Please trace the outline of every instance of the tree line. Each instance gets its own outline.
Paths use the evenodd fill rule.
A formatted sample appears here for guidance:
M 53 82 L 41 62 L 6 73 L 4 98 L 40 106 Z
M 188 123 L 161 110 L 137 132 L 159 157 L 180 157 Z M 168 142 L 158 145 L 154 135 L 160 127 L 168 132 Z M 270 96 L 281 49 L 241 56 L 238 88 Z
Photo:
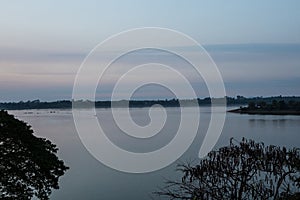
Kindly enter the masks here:
M 294 97 L 296 96 L 288 97 L 277 96 L 275 97 L 254 97 L 248 98 L 241 96 L 236 97 L 210 98 L 211 97 L 192 99 L 183 99 L 179 101 L 178 99 L 150 100 L 125 100 L 110 102 L 112 101 L 98 101 L 80 100 L 76 101 L 72 100 L 65 100 L 49 102 L 42 102 L 39 100 L 28 101 L 12 102 L 8 102 L 0 103 L 0 109 L 12 110 L 33 109 L 70 109 L 74 105 L 80 108 L 88 108 L 94 106 L 97 108 L 109 108 L 113 105 L 119 107 L 127 107 L 129 104 L 129 107 L 150 107 L 156 104 L 166 107 L 192 106 L 196 105 L 203 106 L 210 106 L 212 101 L 216 102 L 226 100 L 227 105 L 245 105 L 249 104 L 249 106 L 257 105 L 258 106 L 263 106 L 265 101 L 265 104 L 269 104 L 273 102 L 278 102 L 279 106 L 282 104 L 282 101 L 287 102 L 295 102 L 299 104 L 300 100 L 300 97 Z

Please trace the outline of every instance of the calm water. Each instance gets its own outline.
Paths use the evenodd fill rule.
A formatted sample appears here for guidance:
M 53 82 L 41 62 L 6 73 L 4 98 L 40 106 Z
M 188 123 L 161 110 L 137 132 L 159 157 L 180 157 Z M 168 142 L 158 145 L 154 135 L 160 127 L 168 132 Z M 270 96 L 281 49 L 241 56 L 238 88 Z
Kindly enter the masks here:
M 105 166 L 91 156 L 82 144 L 76 131 L 72 116 L 71 110 L 23 110 L 21 111 L 9 111 L 20 119 L 29 123 L 33 128 L 36 135 L 48 138 L 59 147 L 59 156 L 71 168 L 60 180 L 60 189 L 53 192 L 50 199 L 104 199 L 108 200 L 125 199 L 160 199 L 156 196 L 152 196 L 152 192 L 163 186 L 164 178 L 175 180 L 181 176 L 175 171 L 176 167 L 175 163 L 161 170 L 155 172 L 144 174 L 129 174 L 113 170 Z M 225 125 L 221 135 L 215 147 L 217 148 L 228 144 L 230 136 L 238 139 L 244 137 L 262 141 L 267 144 L 283 145 L 289 147 L 300 147 L 300 116 L 273 116 L 243 115 L 227 113 Z M 152 151 L 163 146 L 172 139 L 180 121 L 180 114 L 178 108 L 166 108 L 168 116 L 164 129 L 159 134 L 148 140 L 134 139 L 126 137 L 114 123 L 110 114 L 110 109 L 98 109 L 97 114 L 99 121 L 110 139 L 121 147 L 128 150 L 136 152 L 143 152 Z M 188 150 L 177 162 L 193 161 L 196 162 L 199 149 L 208 125 L 211 113 L 209 107 L 201 107 L 200 125 L 196 139 L 192 145 Z M 149 123 L 148 108 L 135 108 L 130 111 L 133 120 L 140 125 L 146 125 Z M 183 108 L 188 110 L 191 117 L 196 114 L 193 108 Z M 124 111 L 123 109 L 119 109 L 121 115 Z

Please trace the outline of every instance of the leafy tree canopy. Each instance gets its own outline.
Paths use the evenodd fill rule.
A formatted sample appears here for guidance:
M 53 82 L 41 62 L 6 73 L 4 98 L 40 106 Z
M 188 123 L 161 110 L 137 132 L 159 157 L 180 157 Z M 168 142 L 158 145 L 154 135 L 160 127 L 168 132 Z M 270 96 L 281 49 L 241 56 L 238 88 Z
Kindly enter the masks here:
M 206 158 L 202 159 L 198 165 L 194 166 L 187 164 L 180 165 L 179 169 L 183 174 L 182 180 L 178 181 L 167 181 L 167 186 L 156 193 L 156 194 L 169 197 L 171 199 L 210 200 L 233 199 L 231 200 L 254 199 L 300 199 L 300 150 L 296 148 L 289 150 L 283 147 L 277 147 L 272 145 L 266 146 L 262 143 L 257 143 L 252 140 L 243 139 L 240 143 L 231 138 L 230 145 L 211 152 L 210 152 Z
M 34 196 L 40 199 L 48 199 L 52 189 L 59 189 L 58 182 L 59 177 L 63 175 L 68 168 L 65 166 L 63 161 L 59 160 L 56 154 L 58 149 L 50 141 L 43 138 L 34 137 L 32 128 L 24 122 L 17 119 L 10 115 L 5 111 L 1 110 L 0 113 L 0 190 L 0 199 L 30 199 Z

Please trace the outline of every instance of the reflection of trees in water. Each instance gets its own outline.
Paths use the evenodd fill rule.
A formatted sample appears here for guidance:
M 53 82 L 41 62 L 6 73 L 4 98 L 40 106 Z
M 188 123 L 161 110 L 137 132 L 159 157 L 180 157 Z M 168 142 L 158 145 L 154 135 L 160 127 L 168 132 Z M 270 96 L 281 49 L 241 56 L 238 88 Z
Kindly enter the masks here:
M 288 119 L 282 118 L 280 119 L 248 119 L 249 123 L 252 127 L 256 125 L 263 126 L 261 127 L 267 126 L 271 123 L 273 126 L 280 127 L 284 127 L 290 124 L 294 124 L 299 125 L 300 123 L 300 117 L 299 120 L 295 119 Z
M 58 182 L 59 177 L 63 175 L 68 168 L 65 166 L 63 161 L 59 160 L 56 154 L 58 149 L 50 141 L 43 138 L 38 138 L 33 135 L 33 132 L 30 126 L 23 122 L 14 118 L 14 116 L 10 115 L 5 111 L 1 110 L 0 113 L 0 190 L 0 199 L 30 199 L 34 196 L 40 199 L 48 199 L 52 189 L 59 189 Z

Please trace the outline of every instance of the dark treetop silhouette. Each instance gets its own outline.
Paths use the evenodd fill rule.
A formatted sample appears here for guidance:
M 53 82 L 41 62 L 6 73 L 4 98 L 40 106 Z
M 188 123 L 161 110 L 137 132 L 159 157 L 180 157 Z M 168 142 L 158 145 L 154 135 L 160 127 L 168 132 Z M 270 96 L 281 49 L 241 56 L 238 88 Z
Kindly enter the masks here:
M 295 148 L 290 150 L 271 145 L 266 147 L 263 143 L 257 143 L 251 140 L 244 139 L 240 142 L 235 143 L 231 138 L 230 145 L 211 152 L 206 158 L 202 159 L 198 165 L 194 166 L 187 164 L 180 165 L 179 170 L 184 173 L 181 181 L 167 181 L 167 186 L 159 191 L 154 193 L 159 195 L 166 196 L 172 199 L 207 200 L 221 200 L 226 199 L 237 200 L 256 199 L 260 200 L 279 199 L 300 199 L 300 150 Z
M 38 138 L 34 136 L 31 127 L 25 123 L 19 120 L 14 118 L 14 116 L 10 115 L 5 111 L 1 110 L 0 113 L 0 187 L 0 199 L 30 199 L 34 196 L 40 199 L 49 199 L 49 195 L 51 194 L 51 189 L 59 189 L 58 182 L 59 177 L 63 175 L 68 168 L 64 164 L 64 162 L 58 159 L 56 155 L 58 149 L 50 141 L 43 138 Z

